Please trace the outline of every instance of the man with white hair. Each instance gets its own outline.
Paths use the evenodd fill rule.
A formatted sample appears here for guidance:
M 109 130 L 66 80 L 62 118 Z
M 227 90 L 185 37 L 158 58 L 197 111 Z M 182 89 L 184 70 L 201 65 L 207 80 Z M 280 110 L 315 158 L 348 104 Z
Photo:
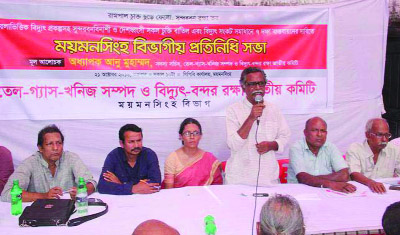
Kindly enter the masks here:
M 369 187 L 373 193 L 385 193 L 386 190 L 383 184 L 375 181 L 374 179 L 395 177 L 400 176 L 400 149 L 388 142 L 391 135 L 389 132 L 389 127 L 387 121 L 381 118 L 375 118 L 369 120 L 366 125 L 365 135 L 367 139 L 362 143 L 353 143 L 349 148 L 346 154 L 346 159 L 348 163 L 350 171 L 350 175 L 352 179 Z
M 263 206 L 261 210 L 260 217 L 260 223 L 257 224 L 257 234 L 260 235 L 305 235 L 305 229 L 303 215 L 300 207 L 297 201 L 292 197 L 288 195 L 282 195 L 278 194 L 271 197 Z

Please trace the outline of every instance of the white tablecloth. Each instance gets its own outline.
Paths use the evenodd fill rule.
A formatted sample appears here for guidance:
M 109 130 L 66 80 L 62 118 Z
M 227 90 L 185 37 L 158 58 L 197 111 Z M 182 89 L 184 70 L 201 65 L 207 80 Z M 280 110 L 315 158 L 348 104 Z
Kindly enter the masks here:
M 53 227 L 19 228 L 18 223 L 18 217 L 10 215 L 10 203 L 0 202 L 0 235 L 27 234 L 131 234 L 138 224 L 149 219 L 157 219 L 163 221 L 179 230 L 182 235 L 204 235 L 204 216 L 213 214 L 217 227 L 217 234 L 225 235 L 234 235 L 251 234 L 253 212 L 254 208 L 254 187 L 238 185 L 219 185 L 221 186 L 197 187 L 188 187 L 177 189 L 162 190 L 158 193 L 150 195 L 139 195 L 121 196 L 107 195 L 95 193 L 89 197 L 100 198 L 109 205 L 109 212 L 105 215 L 76 227 Z M 289 194 L 295 197 L 299 202 L 304 214 L 307 234 L 312 234 L 332 232 L 381 229 L 381 219 L 386 207 L 400 199 L 400 191 L 390 191 L 383 195 L 372 194 L 368 188 L 355 182 L 351 182 L 358 187 L 357 193 L 350 196 L 345 196 L 329 192 L 325 189 L 311 187 L 299 184 L 283 184 L 270 187 L 260 187 L 258 192 Z M 268 198 L 259 197 L 257 205 L 256 221 L 259 221 L 259 212 L 262 205 Z M 92 212 L 101 208 L 94 209 L 90 208 Z M 25 207 L 31 203 L 24 203 Z

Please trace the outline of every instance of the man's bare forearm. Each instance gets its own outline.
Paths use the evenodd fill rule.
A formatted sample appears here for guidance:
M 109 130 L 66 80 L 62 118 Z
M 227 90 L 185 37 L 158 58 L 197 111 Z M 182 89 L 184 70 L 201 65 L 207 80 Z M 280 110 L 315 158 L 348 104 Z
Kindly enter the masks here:
M 349 177 L 348 168 L 344 168 L 337 172 L 334 172 L 330 174 L 317 176 L 318 177 L 321 179 L 338 182 L 348 182 L 350 178 Z
M 373 180 L 370 179 L 362 174 L 358 172 L 354 172 L 352 173 L 351 174 L 351 179 L 360 183 L 368 186 L 369 183 L 373 181 Z
M 47 198 L 47 193 L 41 193 L 31 192 L 23 191 L 22 194 L 22 201 L 25 202 L 29 202 L 34 201 L 38 199 L 43 199 Z
M 298 182 L 304 184 L 315 187 L 329 187 L 329 185 L 330 181 L 322 178 L 318 176 L 314 176 L 304 172 L 301 172 L 296 175 Z
M 89 195 L 95 192 L 95 188 L 93 184 L 89 182 L 89 183 L 86 184 L 87 190 L 88 195 Z

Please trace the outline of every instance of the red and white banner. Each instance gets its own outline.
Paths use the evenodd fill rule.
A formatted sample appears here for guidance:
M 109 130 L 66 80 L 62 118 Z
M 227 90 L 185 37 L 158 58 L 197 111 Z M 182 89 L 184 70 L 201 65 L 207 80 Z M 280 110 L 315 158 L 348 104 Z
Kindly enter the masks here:
M 286 113 L 332 112 L 333 94 L 333 84 L 332 63 L 330 59 L 332 45 L 329 27 L 329 11 L 325 9 L 302 11 L 284 7 L 274 8 L 261 7 L 253 8 L 215 7 L 193 7 L 133 5 L 129 8 L 107 7 L 94 7 L 84 4 L 42 4 L 0 2 L 0 110 L 0 119 L 82 119 L 211 116 L 224 115 L 224 109 L 231 103 L 244 98 L 244 94 L 239 84 L 240 73 L 245 67 L 254 66 L 265 69 L 268 79 L 265 99 L 274 102 Z M 84 8 L 85 15 L 77 14 Z

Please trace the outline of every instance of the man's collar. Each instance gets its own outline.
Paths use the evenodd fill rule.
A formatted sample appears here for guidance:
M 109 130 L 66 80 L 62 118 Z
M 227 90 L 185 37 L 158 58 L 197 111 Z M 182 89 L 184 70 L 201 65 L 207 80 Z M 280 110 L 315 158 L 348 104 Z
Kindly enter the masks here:
M 121 147 L 122 153 L 122 157 L 123 155 L 122 160 L 125 162 L 127 162 L 127 158 L 124 148 Z
M 245 106 L 250 108 L 250 110 L 253 106 L 254 105 L 250 102 L 249 101 L 246 96 L 243 101 L 243 102 Z M 265 100 L 262 102 L 265 103 Z
M 309 147 L 305 137 L 303 137 L 304 147 L 304 149 L 311 151 Z M 323 148 L 326 148 L 326 142 L 327 144 L 326 140 L 325 143 L 320 147 L 318 151 L 319 151 Z
M 363 144 L 364 149 L 367 151 L 368 155 L 367 157 L 373 158 L 374 156 L 374 154 L 371 149 L 368 143 L 367 139 L 366 138 Z M 383 149 L 382 149 L 379 154 L 383 151 L 385 150 Z
M 245 97 L 244 100 L 245 101 L 243 101 L 245 106 L 250 108 L 254 105 L 248 101 L 247 97 Z
M 40 160 L 39 160 L 41 164 L 47 168 L 48 168 L 49 164 L 48 163 L 43 157 L 43 156 L 40 151 L 37 151 L 37 153 L 39 156 Z M 58 167 L 60 163 L 60 161 L 63 157 L 64 155 L 64 151 L 63 151 L 61 156 L 55 163 L 56 167 Z
M 128 161 L 125 151 L 122 147 L 120 147 L 122 151 L 123 155 L 122 159 L 124 162 L 128 162 Z M 138 160 L 142 153 L 144 149 L 144 147 L 142 147 L 142 150 L 138 155 L 136 159 L 137 160 Z

